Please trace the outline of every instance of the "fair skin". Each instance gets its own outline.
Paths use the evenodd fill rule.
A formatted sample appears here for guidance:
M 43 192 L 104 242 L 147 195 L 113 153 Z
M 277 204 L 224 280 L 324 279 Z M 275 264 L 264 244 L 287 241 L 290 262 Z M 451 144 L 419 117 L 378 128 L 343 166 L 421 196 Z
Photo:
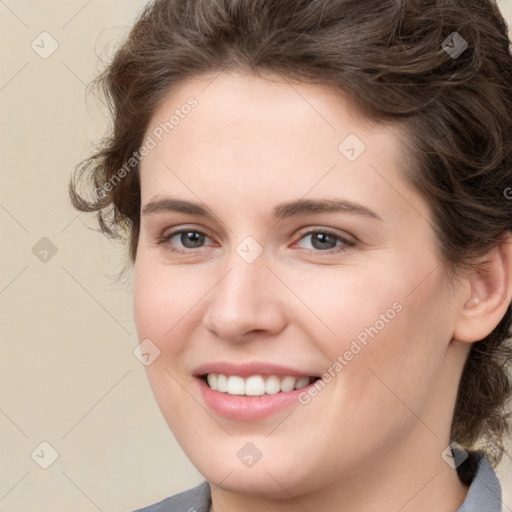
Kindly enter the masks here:
M 239 73 L 224 73 L 188 79 L 168 95 L 150 120 L 147 136 L 194 95 L 199 104 L 141 161 L 141 227 L 134 270 L 134 311 L 139 340 L 150 339 L 162 351 L 147 369 L 149 381 L 165 419 L 188 457 L 211 484 L 214 512 L 316 510 L 358 512 L 455 512 L 468 492 L 441 454 L 448 444 L 457 387 L 470 344 L 489 333 L 503 315 L 512 295 L 510 244 L 493 254 L 494 273 L 484 278 L 475 273 L 450 284 L 445 278 L 434 235 L 429 205 L 406 183 L 398 128 L 363 120 L 340 96 L 321 87 Z M 269 414 L 249 419 L 229 416 L 213 409 L 200 390 L 207 385 L 196 373 L 199 366 L 213 362 L 278 364 L 310 376 L 322 376 L 366 328 L 373 326 L 395 303 L 401 307 L 351 360 L 306 405 L 296 401 Z M 271 216 L 276 205 L 301 199 L 327 199 L 346 200 L 373 211 L 309 212 L 276 220 Z M 209 208 L 211 217 L 147 205 L 171 197 Z M 355 161 L 349 161 L 337 148 L 348 134 L 356 134 L 367 148 Z M 263 252 L 250 263 L 236 249 L 246 237 L 253 237 Z M 250 441 L 262 455 L 251 468 L 242 463 L 236 453 Z M 181 228 L 194 235 L 189 238 L 175 234 L 159 243 L 159 239 Z M 333 237 L 317 239 L 327 229 L 335 233 Z M 255 246 L 241 245 L 251 253 Z

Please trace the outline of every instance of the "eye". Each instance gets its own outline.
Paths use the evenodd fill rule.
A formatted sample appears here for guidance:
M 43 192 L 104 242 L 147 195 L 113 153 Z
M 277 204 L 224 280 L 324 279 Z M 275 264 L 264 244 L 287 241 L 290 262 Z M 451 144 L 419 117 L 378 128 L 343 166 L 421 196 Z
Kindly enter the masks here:
M 331 254 L 341 252 L 355 245 L 355 241 L 341 235 L 335 231 L 325 228 L 306 231 L 307 232 L 301 234 L 300 240 L 306 240 L 309 236 L 311 248 L 306 247 L 306 252 Z M 166 248 L 174 252 L 185 254 L 204 247 L 207 239 L 211 240 L 209 236 L 204 232 L 200 230 L 191 228 L 183 228 L 166 233 L 159 237 L 158 244 L 165 244 Z
M 305 240 L 310 236 L 310 245 L 314 248 L 312 249 L 306 248 L 308 252 L 312 252 L 316 253 L 321 252 L 329 254 L 341 252 L 355 245 L 355 241 L 347 238 L 332 230 L 324 228 L 320 229 L 312 230 L 302 233 L 300 240 Z
M 167 233 L 159 237 L 158 243 L 164 244 L 172 251 L 180 253 L 185 253 L 195 249 L 199 249 L 204 245 L 205 239 L 211 239 L 204 232 L 196 229 L 188 228 L 190 229 L 184 228 L 186 229 L 181 229 Z M 184 248 L 184 250 L 180 248 L 180 246 Z

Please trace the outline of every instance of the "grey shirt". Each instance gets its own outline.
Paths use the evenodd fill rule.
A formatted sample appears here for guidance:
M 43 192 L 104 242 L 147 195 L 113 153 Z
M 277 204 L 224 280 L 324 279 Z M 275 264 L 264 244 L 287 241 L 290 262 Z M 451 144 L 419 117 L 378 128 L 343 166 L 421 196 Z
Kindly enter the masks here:
M 456 512 L 501 512 L 502 502 L 500 484 L 493 469 L 480 451 L 468 452 L 468 458 L 457 469 L 461 481 L 470 486 L 466 499 Z M 211 504 L 210 486 L 206 481 L 195 487 L 167 498 L 160 502 L 134 512 L 209 512 Z

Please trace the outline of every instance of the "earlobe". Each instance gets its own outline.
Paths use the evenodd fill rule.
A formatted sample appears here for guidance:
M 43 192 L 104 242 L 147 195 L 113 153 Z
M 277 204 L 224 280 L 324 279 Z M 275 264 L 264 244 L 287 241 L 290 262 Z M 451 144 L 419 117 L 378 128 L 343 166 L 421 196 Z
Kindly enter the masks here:
M 477 262 L 474 267 L 465 277 L 468 285 L 461 294 L 461 304 L 453 334 L 453 339 L 465 342 L 474 342 L 483 339 L 493 331 L 505 314 L 512 300 L 512 239 L 511 234 L 507 232 L 502 242 Z

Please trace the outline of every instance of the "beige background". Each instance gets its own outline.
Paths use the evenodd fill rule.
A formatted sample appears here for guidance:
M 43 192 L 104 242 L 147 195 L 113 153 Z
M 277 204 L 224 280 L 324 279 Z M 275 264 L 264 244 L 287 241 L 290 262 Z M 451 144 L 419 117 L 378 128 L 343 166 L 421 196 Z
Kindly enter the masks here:
M 98 511 L 127 512 L 199 483 L 202 478 L 182 453 L 163 420 L 151 394 L 142 366 L 132 353 L 138 342 L 132 317 L 130 282 L 113 283 L 109 276 L 119 271 L 123 250 L 86 227 L 95 225 L 94 218 L 76 214 L 68 202 L 67 181 L 75 164 L 89 154 L 89 143 L 103 135 L 106 123 L 102 104 L 85 96 L 85 85 L 93 78 L 100 65 L 97 55 L 108 58 L 120 37 L 124 36 L 144 2 L 133 0 L 69 0 L 54 1 L 0 0 L 0 110 L 2 118 L 0 140 L 0 220 L 1 234 L 0 295 L 2 355 L 0 363 L 0 512 Z M 512 460 L 507 456 L 498 473 L 505 488 L 505 510 L 512 511 Z M 512 0 L 500 1 L 507 18 L 512 21 Z M 51 462 L 52 450 L 40 443 L 48 442 L 59 456 L 46 470 L 39 466 Z M 57 49 L 47 59 L 43 57 L 58 43 Z

